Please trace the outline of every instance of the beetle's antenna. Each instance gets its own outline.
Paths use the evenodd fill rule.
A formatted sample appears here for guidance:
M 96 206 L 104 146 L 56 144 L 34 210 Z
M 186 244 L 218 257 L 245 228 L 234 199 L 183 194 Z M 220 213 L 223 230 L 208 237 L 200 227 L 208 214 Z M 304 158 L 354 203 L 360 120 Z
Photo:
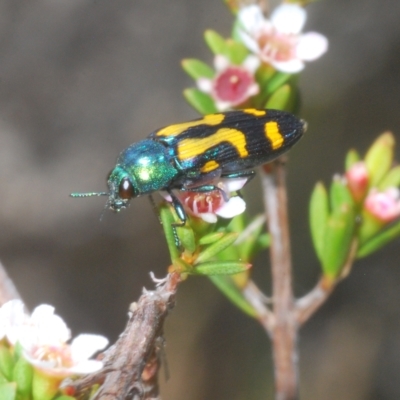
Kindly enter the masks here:
M 72 193 L 71 192 L 70 197 L 77 198 L 81 198 L 97 196 L 108 196 L 111 194 L 107 192 L 92 192 L 90 193 Z

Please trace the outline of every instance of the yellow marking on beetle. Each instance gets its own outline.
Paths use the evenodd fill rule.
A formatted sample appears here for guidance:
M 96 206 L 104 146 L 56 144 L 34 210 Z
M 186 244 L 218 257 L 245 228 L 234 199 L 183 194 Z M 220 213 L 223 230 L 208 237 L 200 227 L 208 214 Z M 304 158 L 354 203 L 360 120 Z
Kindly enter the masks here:
M 206 162 L 202 168 L 199 170 L 203 173 L 207 173 L 212 171 L 218 168 L 219 166 L 219 165 L 216 161 L 212 160 L 207 162 Z
M 189 128 L 204 124 L 213 126 L 218 125 L 225 119 L 225 115 L 221 114 L 211 114 L 205 116 L 201 119 L 184 123 L 176 124 L 168 126 L 159 130 L 156 134 L 156 136 L 176 136 L 187 130 Z
M 284 138 L 279 129 L 278 123 L 274 121 L 270 121 L 272 122 L 267 122 L 265 125 L 265 136 L 270 140 L 271 144 L 273 150 L 278 149 L 282 146 L 284 142 Z
M 227 142 L 234 146 L 238 152 L 240 157 L 243 158 L 248 156 L 248 152 L 246 148 L 246 138 L 244 133 L 238 130 L 230 128 L 221 128 L 210 136 L 203 138 L 188 138 L 178 142 L 177 147 L 178 157 L 180 161 L 190 159 L 203 154 L 208 150 L 223 142 Z
M 244 109 L 243 112 L 249 114 L 256 116 L 263 116 L 267 113 L 266 112 L 265 110 L 260 110 L 252 108 L 248 109 Z

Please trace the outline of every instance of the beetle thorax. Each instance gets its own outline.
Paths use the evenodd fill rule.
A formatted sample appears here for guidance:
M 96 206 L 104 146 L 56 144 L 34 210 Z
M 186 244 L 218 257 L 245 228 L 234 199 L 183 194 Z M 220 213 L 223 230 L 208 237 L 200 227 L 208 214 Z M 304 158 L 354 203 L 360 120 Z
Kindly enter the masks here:
M 169 153 L 166 147 L 160 143 L 152 140 L 143 140 L 130 146 L 121 153 L 118 159 L 118 164 L 128 175 L 135 189 L 135 197 L 140 195 L 149 194 L 155 191 L 161 190 L 169 186 L 171 182 L 178 172 L 174 166 Z

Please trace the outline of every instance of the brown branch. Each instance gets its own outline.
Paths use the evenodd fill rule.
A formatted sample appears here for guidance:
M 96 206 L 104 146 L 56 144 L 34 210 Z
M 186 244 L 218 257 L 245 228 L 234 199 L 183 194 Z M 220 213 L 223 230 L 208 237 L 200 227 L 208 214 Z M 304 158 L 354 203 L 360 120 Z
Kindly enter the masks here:
M 266 297 L 252 280 L 249 280 L 244 288 L 242 292 L 247 301 L 252 305 L 257 314 L 257 318 L 266 331 L 271 335 L 275 324 L 275 319 L 274 315 L 267 305 L 266 306 L 267 301 L 271 302 L 271 300 L 266 298 Z
M 329 297 L 333 291 L 336 286 L 336 282 L 327 279 L 323 276 L 312 290 L 304 296 L 296 301 L 296 318 L 297 322 L 300 326 L 306 322 L 319 308 Z
M 342 268 L 340 276 L 335 279 L 322 276 L 316 286 L 306 295 L 296 301 L 295 308 L 296 320 L 299 326 L 305 323 L 322 305 L 329 297 L 338 283 L 349 275 L 358 249 L 358 242 L 356 238 L 354 238 L 351 244 L 349 253 L 346 261 Z
M 268 223 L 268 228 L 271 238 L 270 256 L 271 258 L 273 313 L 275 319 L 272 334 L 273 351 L 275 374 L 275 400 L 295 400 L 298 396 L 297 343 L 297 323 L 294 317 L 294 301 L 292 289 L 292 280 L 288 218 L 284 163 L 285 159 L 281 158 L 271 164 L 264 166 L 263 170 L 262 179 L 264 194 L 265 207 L 267 211 Z
M 180 279 L 180 275 L 176 273 L 170 273 L 167 277 L 165 282 L 153 291 L 144 291 L 138 302 L 133 304 L 131 308 L 131 314 L 125 330 L 117 341 L 104 355 L 104 370 L 73 382 L 69 382 L 64 385 L 64 390 L 77 394 L 87 391 L 93 384 L 98 383 L 102 385 L 92 400 L 114 400 L 137 399 L 146 400 L 159 398 L 157 377 L 160 366 L 159 356 L 163 342 L 163 325 L 168 312 L 175 306 L 175 296 Z
M 16 288 L 13 282 L 7 273 L 1 262 L 0 263 L 0 306 L 7 302 L 11 300 L 20 299 L 21 299 L 21 297 Z

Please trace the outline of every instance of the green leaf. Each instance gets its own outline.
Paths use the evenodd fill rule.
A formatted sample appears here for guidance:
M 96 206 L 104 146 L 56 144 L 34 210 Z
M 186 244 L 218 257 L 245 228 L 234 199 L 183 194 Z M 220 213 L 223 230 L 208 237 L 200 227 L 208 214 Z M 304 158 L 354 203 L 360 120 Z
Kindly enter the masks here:
M 316 185 L 311 196 L 309 208 L 310 227 L 313 244 L 317 255 L 319 260 L 321 261 L 323 257 L 323 253 L 325 244 L 325 234 L 326 228 L 328 221 L 329 216 L 329 212 L 328 195 L 325 186 L 321 182 L 316 184 Z
M 325 275 L 331 278 L 335 278 L 339 276 L 346 261 L 350 250 L 355 228 L 355 215 L 352 205 L 344 203 L 339 209 L 334 210 L 328 220 L 325 233 L 325 241 L 322 256 L 322 267 Z
M 206 235 L 199 239 L 199 244 L 201 245 L 205 245 L 213 243 L 222 238 L 225 234 L 224 232 L 213 232 L 211 233 Z
M 265 91 L 268 96 L 272 95 L 272 94 L 287 82 L 293 75 L 286 73 L 280 72 L 276 72 L 278 73 L 275 73 L 266 86 Z
M 30 394 L 32 389 L 33 368 L 24 357 L 20 357 L 16 363 L 13 370 L 13 375 L 12 379 L 17 385 L 17 390 L 20 400 L 27 400 L 30 398 Z
M 1 373 L 0 374 L 0 384 L 7 383 L 8 381 L 5 376 Z
M 190 253 L 194 253 L 196 249 L 196 246 L 194 233 L 190 226 L 186 225 L 186 226 L 176 228 L 177 234 L 183 248 Z
M 333 181 L 330 188 L 330 197 L 331 207 L 333 211 L 340 209 L 344 203 L 345 204 L 354 205 L 354 201 L 345 181 L 339 176 L 334 176 Z
M 204 38 L 208 46 L 212 52 L 216 55 L 221 54 L 225 54 L 226 46 L 226 42 L 224 38 L 215 31 L 213 30 L 206 30 L 204 36 Z
M 76 398 L 74 397 L 69 396 L 65 395 L 62 395 L 58 397 L 54 400 L 76 400 Z
M 187 74 L 195 80 L 196 80 L 200 78 L 206 78 L 211 79 L 214 77 L 215 73 L 213 69 L 203 62 L 199 60 L 195 59 L 184 59 L 181 63 L 184 70 Z
M 382 247 L 390 242 L 400 236 L 400 221 L 399 221 L 384 231 L 378 234 L 374 237 L 364 243 L 358 250 L 357 254 L 357 258 L 361 258 L 369 255 L 378 250 Z
M 370 186 L 373 187 L 378 185 L 388 172 L 391 166 L 393 161 L 393 157 L 395 141 L 393 134 L 389 132 L 386 132 L 379 136 L 372 145 L 369 149 L 365 157 L 365 162 L 369 173 L 370 179 Z
M 170 255 L 172 261 L 173 260 L 180 257 L 180 250 L 176 247 L 176 238 L 174 234 L 174 229 L 172 225 L 175 221 L 171 211 L 170 207 L 167 203 L 163 203 L 160 207 L 160 217 L 162 224 L 166 240 Z
M 379 189 L 380 191 L 384 191 L 390 187 L 396 187 L 400 186 L 400 165 L 398 165 L 390 170 L 380 183 L 379 185 Z
M 236 274 L 247 271 L 251 266 L 251 264 L 239 261 L 212 261 L 210 262 L 202 263 L 196 266 L 192 273 L 200 275 L 231 275 Z
M 364 209 L 363 208 L 361 216 L 361 223 L 357 233 L 358 233 L 359 246 L 362 246 L 368 241 L 380 232 L 381 232 L 385 224 L 385 222 L 376 217 Z
M 265 216 L 261 214 L 261 215 L 256 216 L 246 228 L 242 230 L 234 246 L 238 249 L 240 259 L 247 262 L 251 262 L 254 258 L 257 252 L 261 249 L 260 247 L 259 238 L 263 231 L 265 226 Z
M 287 107 L 290 101 L 291 94 L 292 92 L 290 86 L 287 84 L 282 86 L 274 92 L 268 100 L 266 104 L 265 108 L 271 109 L 282 110 L 287 110 Z
M 234 243 L 238 236 L 238 233 L 229 233 L 208 247 L 200 253 L 196 260 L 194 264 L 197 265 L 204 262 L 209 260 L 228 247 Z
M 59 376 L 55 375 L 48 375 L 38 369 L 34 369 L 33 374 L 32 390 L 32 394 L 33 400 L 53 400 L 56 395 L 59 395 L 59 386 L 63 378 Z
M 6 383 L 0 384 L 0 399 L 3 400 L 15 400 L 16 398 L 16 384 L 13 382 L 9 383 Z
M 359 154 L 356 150 L 352 149 L 350 149 L 347 154 L 346 156 L 345 163 L 345 170 L 348 171 L 353 165 L 359 161 L 360 161 L 361 158 Z
M 241 291 L 234 283 L 232 279 L 228 276 L 214 275 L 216 276 L 209 276 L 209 278 L 227 298 L 241 310 L 248 315 L 253 318 L 257 318 L 257 313 L 252 306 L 246 299 Z
M 12 377 L 12 373 L 14 366 L 14 362 L 13 357 L 9 349 L 3 345 L 1 346 L 0 347 L 0 372 L 6 377 L 8 381 L 10 381 Z
M 248 55 L 249 53 L 248 49 L 245 47 L 243 43 L 238 42 L 231 39 L 228 39 L 226 42 L 225 52 L 223 53 L 233 64 L 237 65 L 241 65 Z
M 204 115 L 209 114 L 217 113 L 218 111 L 216 107 L 212 98 L 207 94 L 195 88 L 189 88 L 184 90 L 183 94 L 185 98 L 191 106 L 199 112 L 199 113 Z

